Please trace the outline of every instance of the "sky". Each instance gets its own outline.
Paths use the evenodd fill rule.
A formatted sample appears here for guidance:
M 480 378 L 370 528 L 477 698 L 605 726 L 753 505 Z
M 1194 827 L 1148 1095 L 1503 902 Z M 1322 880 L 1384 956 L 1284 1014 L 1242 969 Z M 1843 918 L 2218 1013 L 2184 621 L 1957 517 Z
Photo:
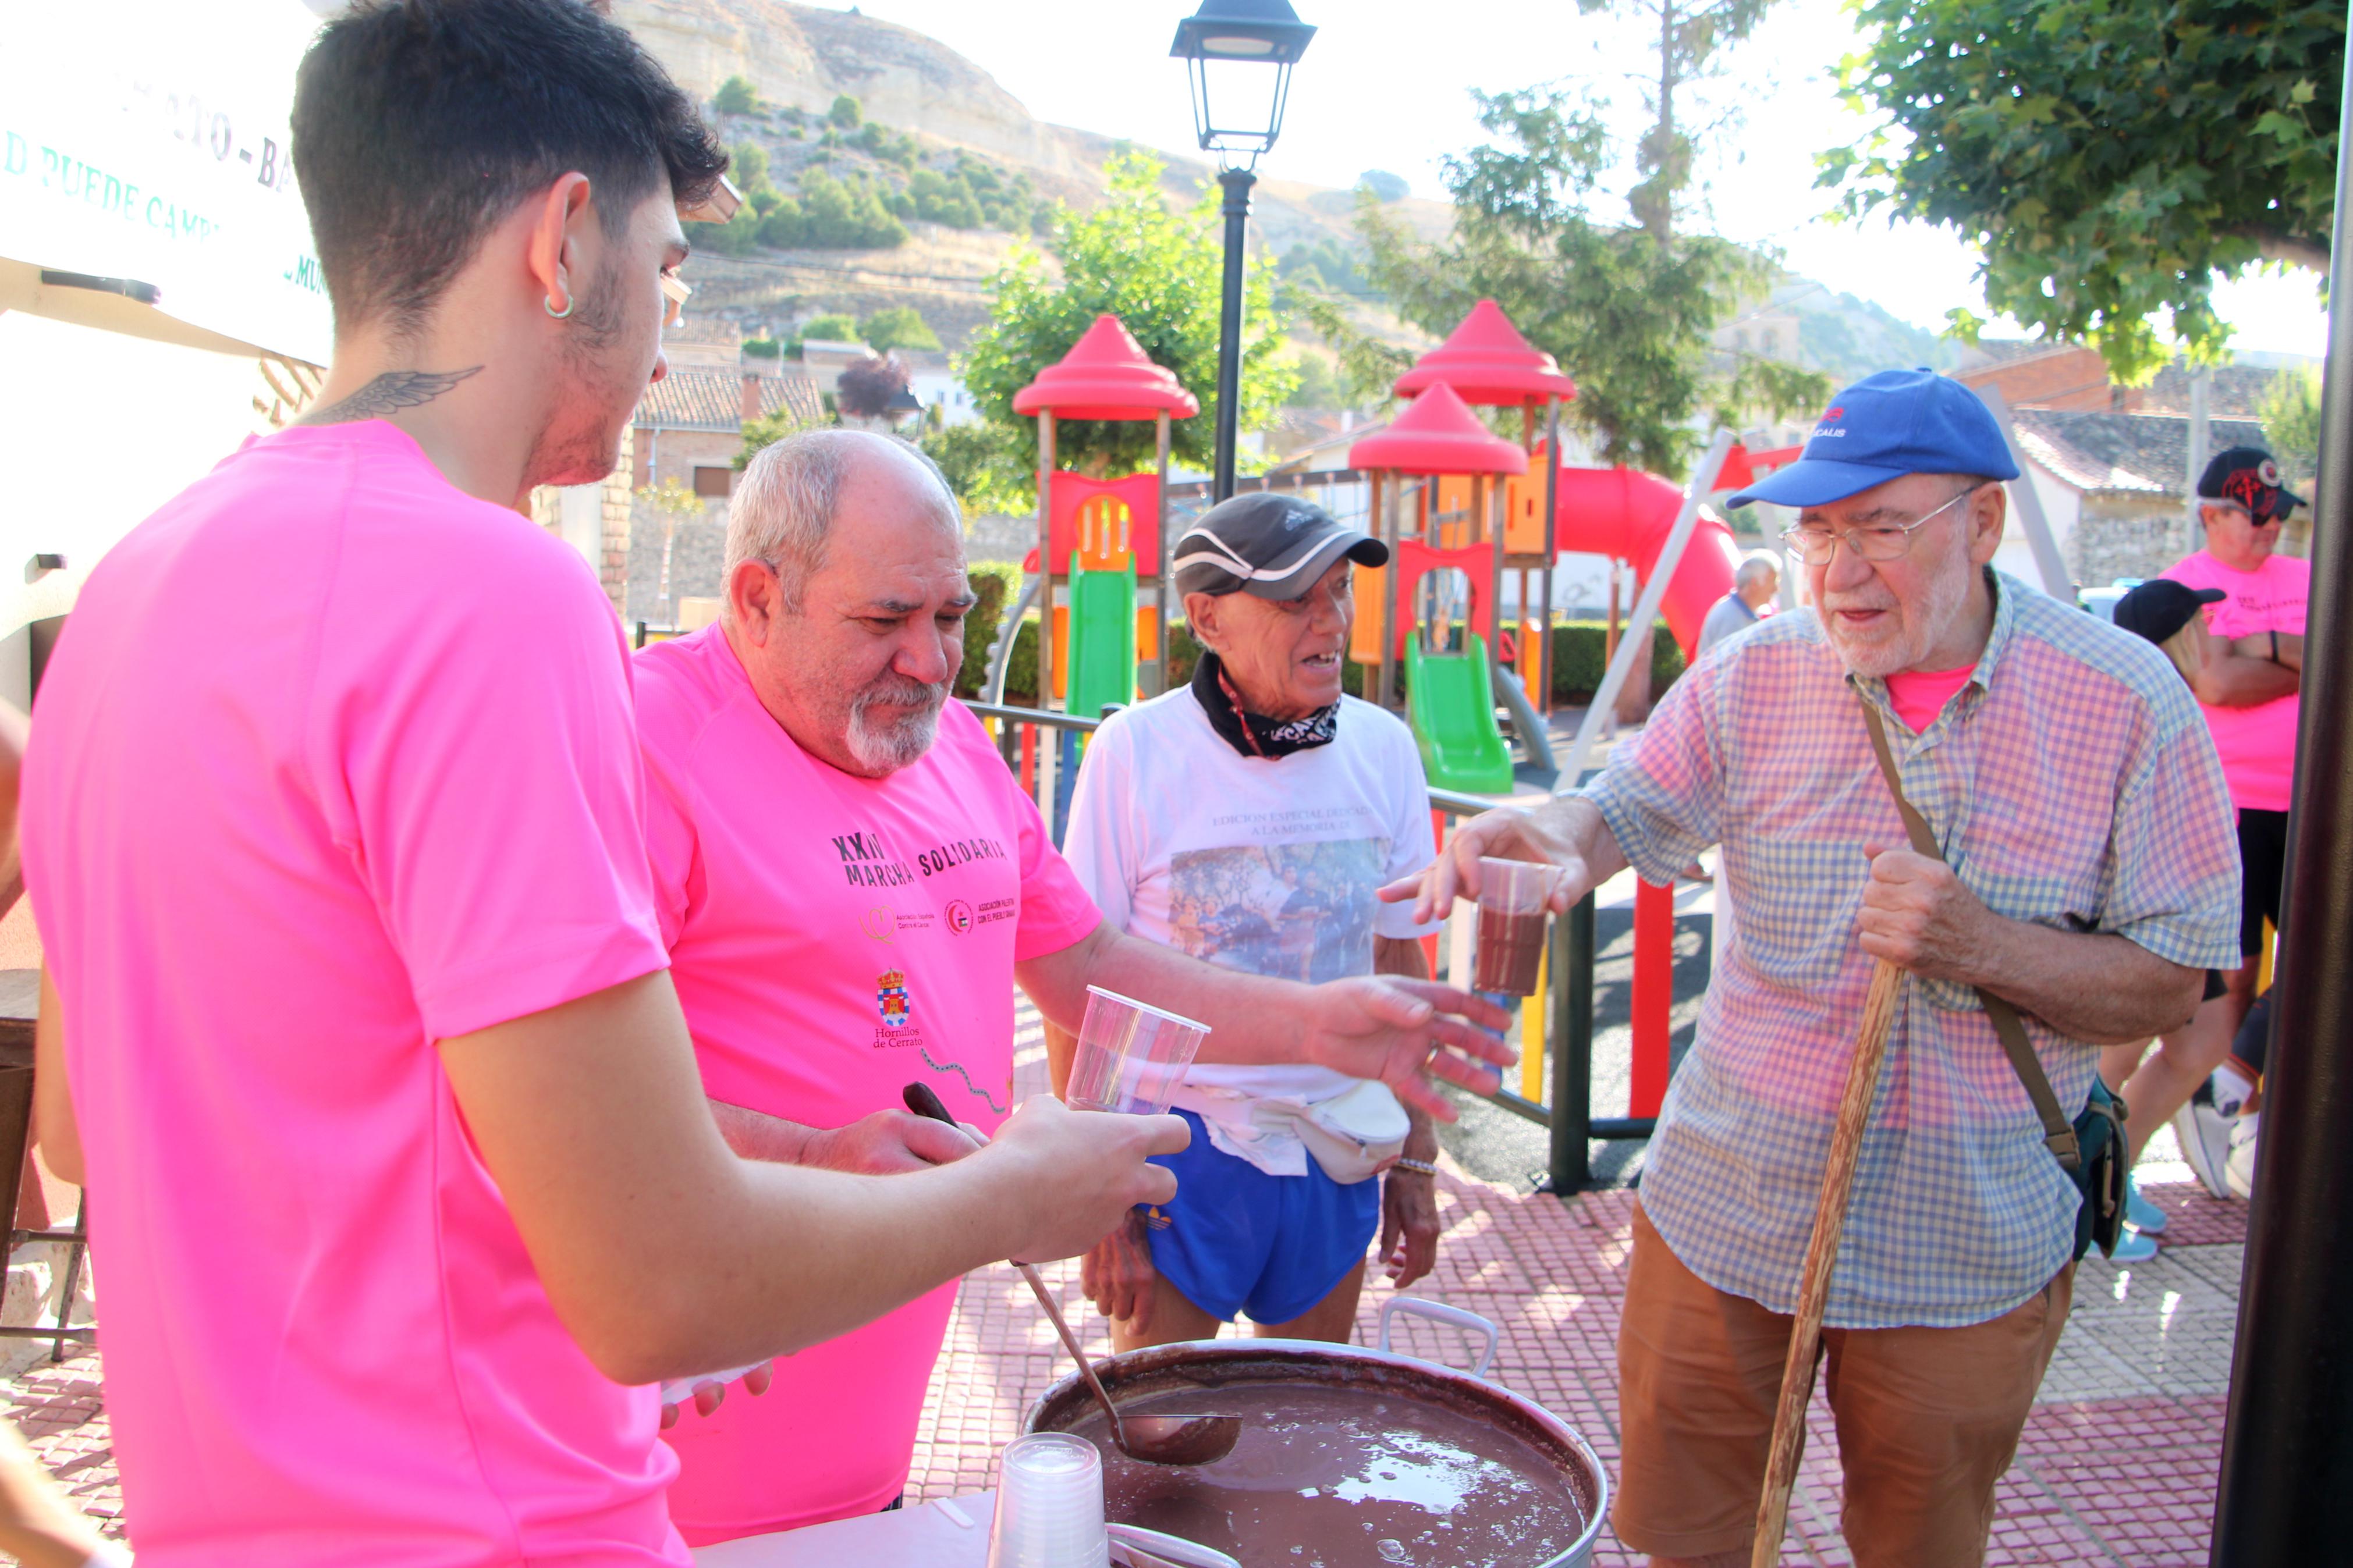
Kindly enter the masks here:
M 1482 139 L 1469 89 L 1503 90 L 1567 79 L 1617 91 L 1617 122 L 1636 129 L 1641 110 L 1627 75 L 1651 68 L 1637 24 L 1580 14 L 1567 0 L 1457 0 L 1450 6 L 1402 0 L 1293 0 L 1301 17 L 1320 28 L 1295 73 L 1281 142 L 1260 164 L 1264 175 L 1345 187 L 1374 167 L 1403 175 L 1418 195 L 1441 196 L 1440 160 Z M 1939 331 L 1957 305 L 1984 312 L 1973 251 L 1947 229 L 1873 220 L 1860 226 L 1825 219 L 1829 197 L 1812 187 L 1815 153 L 1859 140 L 1869 125 L 1835 95 L 1837 61 L 1858 47 L 1852 20 L 1839 0 L 1783 0 L 1752 38 L 1727 56 L 1733 74 L 1708 90 L 1714 110 L 1736 112 L 1719 157 L 1704 167 L 1706 226 L 1729 237 L 1778 247 L 1790 270 L 1880 304 L 1903 320 Z M 1039 118 L 1184 153 L 1195 145 L 1184 63 L 1167 57 L 1176 25 L 1191 5 L 1094 0 L 860 0 L 860 10 L 929 33 L 975 61 Z M 2313 274 L 2262 275 L 2221 287 L 2216 300 L 2241 349 L 2319 355 L 2327 337 Z

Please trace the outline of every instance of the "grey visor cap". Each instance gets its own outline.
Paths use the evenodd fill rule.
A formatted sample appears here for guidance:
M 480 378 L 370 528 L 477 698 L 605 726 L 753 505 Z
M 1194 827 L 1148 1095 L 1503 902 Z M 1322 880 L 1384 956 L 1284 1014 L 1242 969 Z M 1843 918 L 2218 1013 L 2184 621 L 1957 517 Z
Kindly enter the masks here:
M 1261 492 L 1230 499 L 1203 514 L 1177 542 L 1170 571 L 1179 594 L 1202 593 L 1218 595 L 1241 591 L 1271 600 L 1289 600 L 1303 595 L 1343 556 L 1367 566 L 1385 566 L 1390 556 L 1387 546 L 1366 533 L 1340 523 L 1320 507 L 1296 498 Z

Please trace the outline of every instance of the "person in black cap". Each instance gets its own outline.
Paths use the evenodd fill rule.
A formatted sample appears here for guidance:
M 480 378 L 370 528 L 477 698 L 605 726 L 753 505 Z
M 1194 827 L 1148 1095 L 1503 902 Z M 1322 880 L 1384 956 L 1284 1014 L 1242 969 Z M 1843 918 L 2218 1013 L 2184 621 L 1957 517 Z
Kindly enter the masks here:
M 2277 928 L 2299 708 L 2300 669 L 2310 574 L 2309 562 L 2277 552 L 2283 523 L 2304 499 L 2284 488 L 2276 461 L 2261 448 L 2243 447 L 2224 450 L 2210 462 L 2197 487 L 2205 547 L 2166 571 L 2164 579 L 2219 596 L 2200 608 L 2210 637 L 2206 668 L 2191 679 L 2235 806 L 2242 869 L 2241 965 L 2226 973 L 2226 992 L 2204 1004 L 2188 1027 L 2164 1037 L 2121 1091 L 2130 1109 L 2127 1131 L 2133 1148 L 2140 1151 L 2157 1128 L 2171 1121 L 2186 1161 L 2214 1196 L 2228 1196 L 2227 1163 L 2232 1125 L 2210 1100 L 2209 1079 L 2223 1062 L 2253 1005 L 2268 925 Z
M 1387 563 L 1387 547 L 1302 499 L 1258 492 L 1216 505 L 1177 541 L 1170 566 L 1192 634 L 1204 648 L 1187 686 L 1113 716 L 1092 738 L 1076 784 L 1063 853 L 1113 927 L 1227 967 L 1313 983 L 1370 973 L 1427 974 L 1419 936 L 1438 928 L 1376 900 L 1382 883 L 1422 869 L 1435 855 L 1424 772 L 1411 733 L 1396 717 L 1342 692 L 1353 615 L 1352 568 Z M 1310 1066 L 1195 1066 L 1175 1101 L 1196 1135 L 1176 1170 L 1180 1194 L 1105 1241 L 1087 1261 L 1084 1281 L 1122 1348 L 1214 1336 L 1219 1324 L 1246 1312 L 1261 1334 L 1345 1342 L 1352 1332 L 1367 1247 L 1380 1230 L 1379 1253 L 1399 1285 L 1428 1273 L 1436 1250 L 1435 1137 L 1425 1115 L 1407 1115 L 1387 1090 Z

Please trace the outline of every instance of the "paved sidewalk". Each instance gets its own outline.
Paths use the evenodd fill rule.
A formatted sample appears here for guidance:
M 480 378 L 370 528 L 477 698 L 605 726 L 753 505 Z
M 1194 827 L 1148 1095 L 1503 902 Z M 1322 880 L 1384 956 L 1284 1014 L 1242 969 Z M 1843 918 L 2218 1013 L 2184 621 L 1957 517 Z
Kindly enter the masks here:
M 2078 1275 L 2074 1312 L 2000 1498 L 1989 1565 L 2105 1563 L 2120 1568 L 2202 1568 L 2213 1500 L 2237 1300 L 2245 1208 L 2209 1199 L 2159 1145 L 2143 1173 L 2169 1180 L 2143 1189 L 2172 1215 L 2158 1258 L 2128 1269 L 2089 1258 Z M 1449 1154 L 1438 1185 L 1445 1230 L 1437 1271 L 1412 1291 L 1482 1312 L 1504 1331 L 1493 1377 L 1577 1426 L 1613 1468 L 1619 1447 L 1614 1360 L 1632 1194 L 1619 1190 L 1563 1201 L 1530 1193 L 1525 1180 L 1482 1181 Z M 997 1447 L 1015 1435 L 1026 1407 L 1067 1370 L 1064 1355 L 1017 1274 L 999 1266 L 965 1281 L 918 1436 L 909 1492 L 919 1499 L 989 1487 Z M 90 1354 L 4 1381 L 11 1417 L 83 1508 L 121 1531 L 121 1497 L 103 1408 L 99 1357 Z M 1818 1394 L 1785 1563 L 1850 1563 L 1837 1528 L 1839 1489 L 1835 1437 Z M 1078 1295 L 1075 1264 L 1046 1269 L 1078 1329 L 1100 1353 L 1108 1349 L 1102 1321 Z M 1434 1359 L 1462 1361 L 1470 1346 L 1459 1332 L 1408 1320 L 1402 1347 Z M 1043 1056 L 1033 1013 L 1022 1008 L 1017 1082 L 1024 1094 L 1043 1089 Z M 1361 1328 L 1366 1337 L 1388 1289 L 1377 1282 L 1367 1291 Z M 1597 1561 L 1613 1566 L 1639 1562 L 1606 1535 Z

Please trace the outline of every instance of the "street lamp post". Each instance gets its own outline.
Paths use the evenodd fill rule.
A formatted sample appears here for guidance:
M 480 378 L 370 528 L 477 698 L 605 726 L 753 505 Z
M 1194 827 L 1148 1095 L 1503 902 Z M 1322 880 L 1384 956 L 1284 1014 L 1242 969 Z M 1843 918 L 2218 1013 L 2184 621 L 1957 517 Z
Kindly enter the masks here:
M 1316 29 L 1299 21 L 1288 0 L 1204 0 L 1198 12 L 1179 24 L 1171 55 L 1187 60 L 1198 145 L 1219 155 L 1225 229 L 1219 358 L 1216 398 L 1213 500 L 1221 501 L 1233 494 L 1239 409 L 1245 236 L 1257 157 L 1272 147 L 1282 126 L 1292 70 Z

